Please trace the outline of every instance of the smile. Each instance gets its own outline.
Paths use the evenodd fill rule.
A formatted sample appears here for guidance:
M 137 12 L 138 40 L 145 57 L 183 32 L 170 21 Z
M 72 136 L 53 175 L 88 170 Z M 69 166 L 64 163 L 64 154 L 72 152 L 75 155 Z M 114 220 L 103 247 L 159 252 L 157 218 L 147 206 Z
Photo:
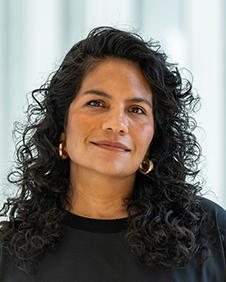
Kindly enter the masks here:
M 106 150 L 118 152 L 127 152 L 127 151 L 121 148 L 115 147 L 108 145 L 103 144 L 99 144 L 91 143 L 98 147 Z

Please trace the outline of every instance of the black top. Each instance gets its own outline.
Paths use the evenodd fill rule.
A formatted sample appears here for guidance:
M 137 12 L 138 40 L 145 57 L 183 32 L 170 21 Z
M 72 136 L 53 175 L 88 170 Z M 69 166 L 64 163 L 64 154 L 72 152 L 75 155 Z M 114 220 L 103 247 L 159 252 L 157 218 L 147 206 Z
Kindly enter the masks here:
M 114 233 L 121 232 L 125 230 L 127 226 L 127 218 L 115 219 L 97 219 L 89 218 L 77 215 L 74 214 L 68 211 L 65 211 L 64 220 L 64 224 L 73 228 L 90 232 L 97 233 Z
M 1 248 L 0 259 L 0 282 L 7 282 L 88 282 L 172 282 L 226 282 L 226 211 L 215 203 L 202 197 L 202 204 L 216 225 L 215 229 L 216 235 L 216 246 L 209 239 L 208 246 L 211 252 L 210 257 L 202 265 L 198 265 L 195 257 L 185 268 L 176 271 L 170 270 L 166 270 L 155 267 L 148 268 L 138 262 L 136 258 L 130 253 L 123 236 L 127 226 L 127 218 L 106 220 L 83 217 L 65 211 L 63 222 L 63 233 L 62 240 L 57 244 L 55 248 L 47 253 L 39 263 L 37 274 L 33 277 L 27 275 L 14 266 L 9 256 Z

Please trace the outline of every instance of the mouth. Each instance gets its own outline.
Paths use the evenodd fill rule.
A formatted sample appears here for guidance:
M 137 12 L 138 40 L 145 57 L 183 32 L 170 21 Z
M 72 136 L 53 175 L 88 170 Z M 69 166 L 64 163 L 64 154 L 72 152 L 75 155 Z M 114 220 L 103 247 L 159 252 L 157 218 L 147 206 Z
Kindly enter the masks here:
M 103 149 L 116 152 L 127 152 L 130 150 L 126 150 L 121 148 L 108 145 L 104 144 L 97 144 L 93 142 L 91 142 L 91 143 L 100 148 Z

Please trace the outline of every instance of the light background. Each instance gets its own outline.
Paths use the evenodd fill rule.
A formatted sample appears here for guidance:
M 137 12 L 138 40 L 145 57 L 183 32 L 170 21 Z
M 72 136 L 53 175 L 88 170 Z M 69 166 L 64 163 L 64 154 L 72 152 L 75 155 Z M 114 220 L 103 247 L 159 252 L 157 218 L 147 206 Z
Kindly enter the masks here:
M 170 62 L 177 62 L 180 68 L 185 67 L 192 72 L 194 89 L 201 97 L 202 106 L 199 112 L 195 117 L 200 128 L 196 133 L 205 157 L 200 166 L 207 185 L 203 188 L 206 196 L 226 208 L 225 158 L 226 136 L 225 125 L 226 111 L 225 86 L 226 62 L 225 58 L 226 36 L 225 30 L 226 22 L 226 1 L 220 0 L 100 0 L 0 0 L 0 132 L 0 205 L 10 195 L 15 194 L 16 190 L 7 183 L 6 176 L 13 163 L 14 143 L 12 137 L 13 121 L 25 119 L 23 112 L 26 108 L 26 97 L 29 92 L 43 84 L 51 72 L 57 69 L 67 51 L 71 48 L 73 44 L 85 37 L 92 28 L 101 25 L 109 25 L 130 31 L 138 32 L 146 40 L 152 38 L 161 43 L 163 50 L 169 55 Z

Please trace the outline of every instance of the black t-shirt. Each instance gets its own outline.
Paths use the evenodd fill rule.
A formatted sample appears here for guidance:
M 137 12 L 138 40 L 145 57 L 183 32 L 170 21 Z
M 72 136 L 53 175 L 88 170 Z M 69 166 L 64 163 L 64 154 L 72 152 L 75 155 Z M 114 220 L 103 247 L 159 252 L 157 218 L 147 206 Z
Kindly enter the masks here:
M 65 211 L 63 222 L 63 234 L 62 238 L 55 247 L 50 251 L 39 261 L 37 274 L 33 277 L 26 274 L 15 267 L 10 258 L 3 249 L 1 249 L 0 258 L 0 282 L 31 282 L 35 281 L 42 282 L 128 282 L 212 282 L 226 282 L 226 211 L 215 203 L 202 197 L 201 199 L 202 205 L 216 224 L 215 229 L 215 246 L 210 239 L 207 243 L 211 253 L 207 261 L 199 265 L 195 257 L 185 268 L 178 270 L 168 270 L 156 267 L 147 267 L 139 263 L 136 257 L 129 252 L 128 246 L 123 236 L 127 226 L 127 218 L 106 220 L 83 217 Z

